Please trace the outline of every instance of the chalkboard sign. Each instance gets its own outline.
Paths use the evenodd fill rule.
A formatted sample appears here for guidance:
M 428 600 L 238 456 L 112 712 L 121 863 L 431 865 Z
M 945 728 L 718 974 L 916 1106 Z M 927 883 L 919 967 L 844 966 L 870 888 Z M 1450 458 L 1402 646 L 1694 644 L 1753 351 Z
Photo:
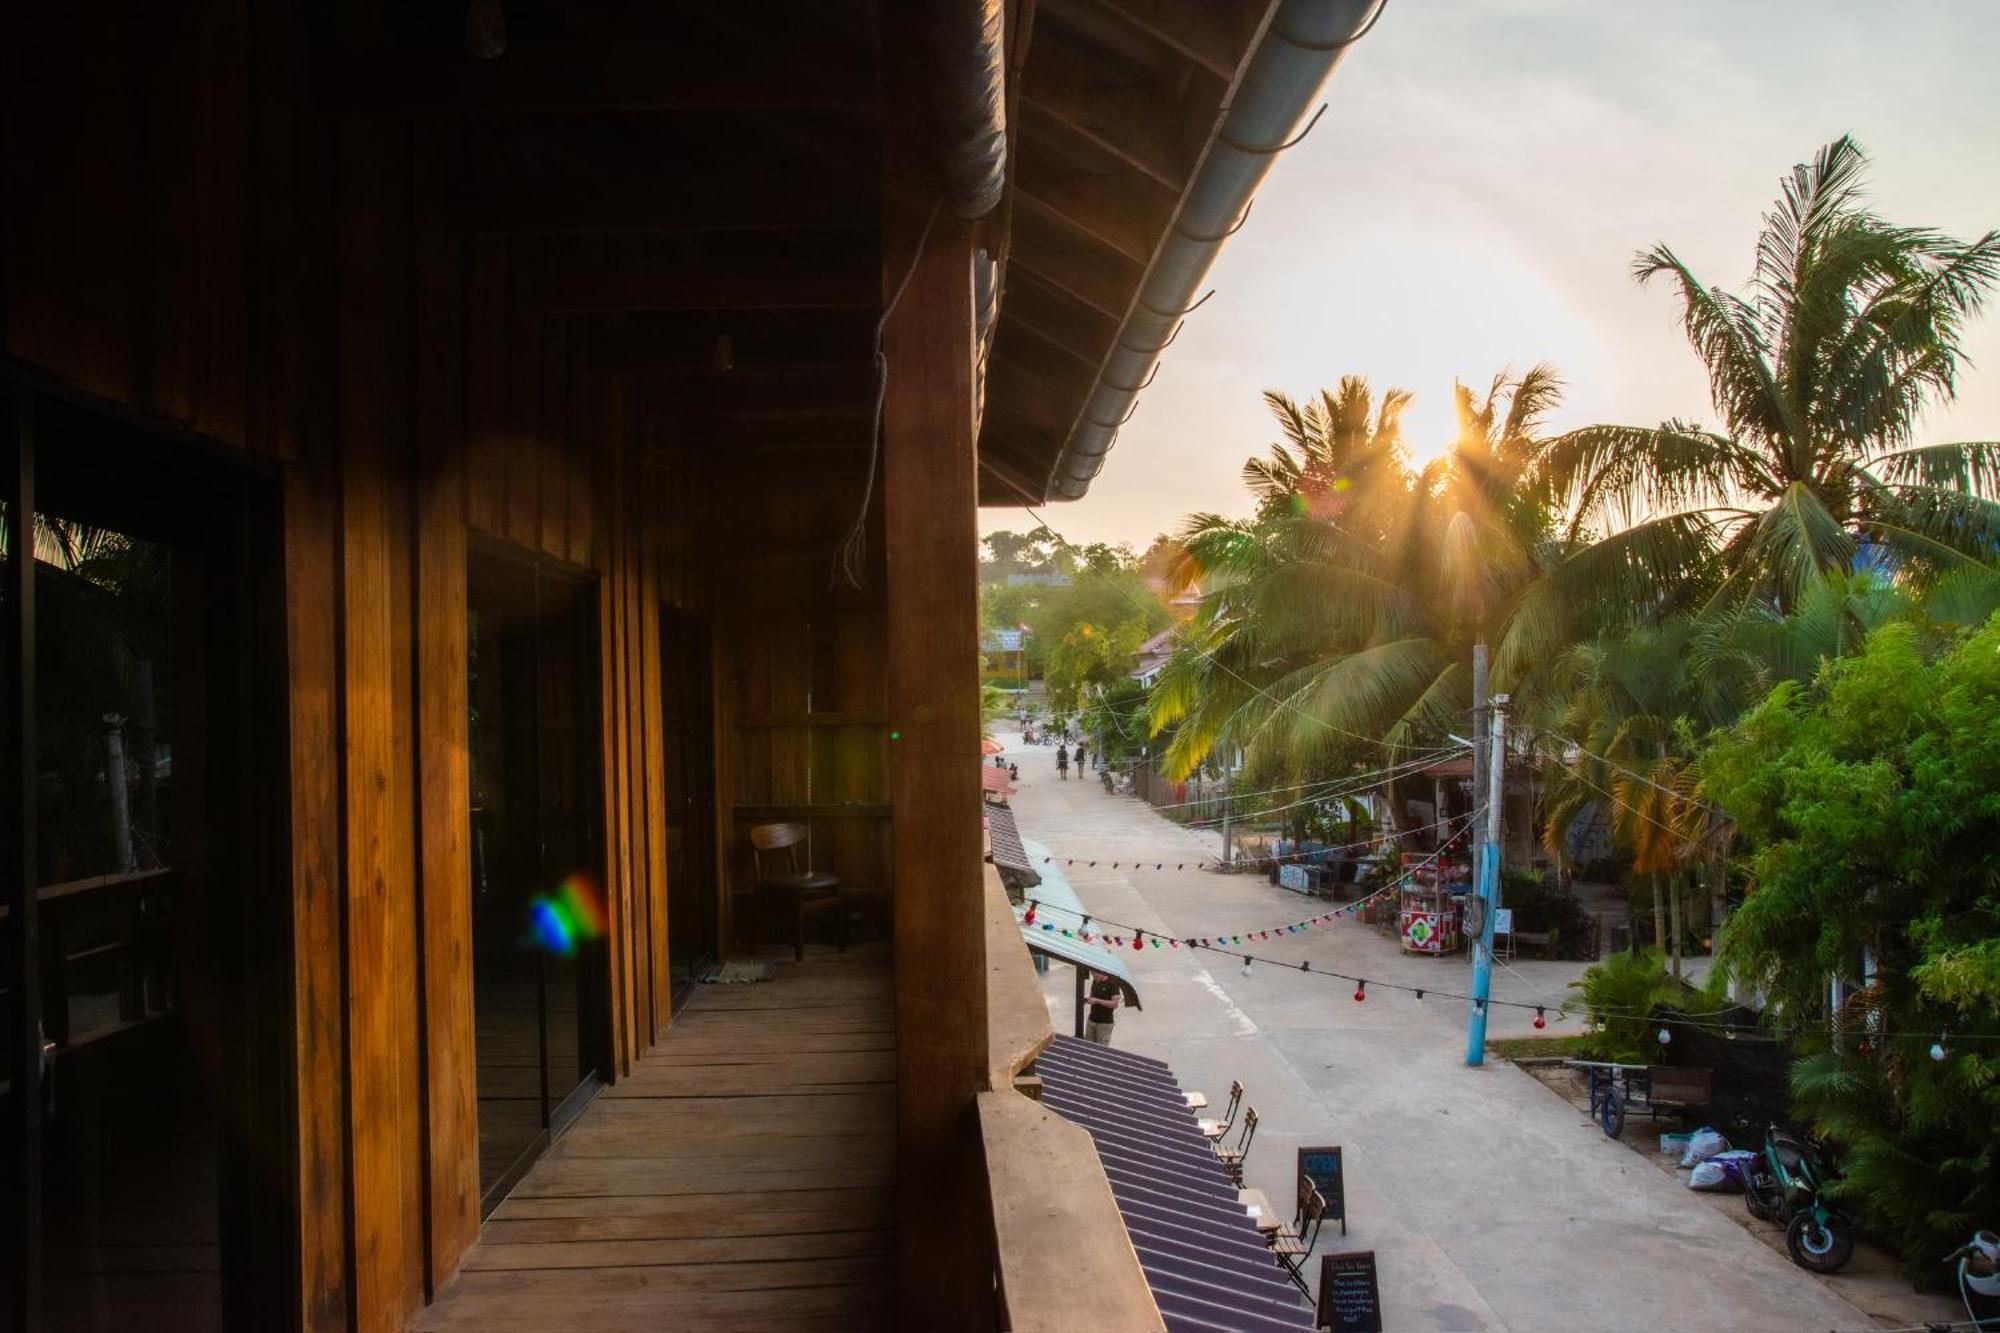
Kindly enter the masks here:
M 1374 1251 L 1360 1251 L 1328 1254 L 1322 1257 L 1316 1324 L 1319 1329 L 1330 1329 L 1337 1333 L 1383 1333 L 1384 1328 Z
M 1297 1153 L 1297 1175 L 1303 1181 L 1308 1181 L 1319 1190 L 1327 1205 L 1326 1220 L 1339 1220 L 1342 1236 L 1347 1232 L 1344 1202 L 1344 1177 L 1341 1146 L 1324 1147 L 1300 1147 Z M 1299 1209 L 1302 1214 L 1305 1195 L 1301 1192 Z

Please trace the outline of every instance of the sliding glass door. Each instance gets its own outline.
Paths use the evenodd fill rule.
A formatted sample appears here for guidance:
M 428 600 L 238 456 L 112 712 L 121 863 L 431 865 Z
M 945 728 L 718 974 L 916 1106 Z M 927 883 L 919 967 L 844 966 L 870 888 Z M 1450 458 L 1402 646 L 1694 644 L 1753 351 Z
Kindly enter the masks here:
M 525 557 L 478 549 L 468 559 L 470 755 L 475 1027 L 482 1192 L 489 1210 L 596 1088 L 603 1057 L 606 958 L 601 839 L 602 821 L 596 584 Z
M 288 1059 L 269 1037 L 282 1026 L 287 927 L 283 827 L 282 672 L 273 674 L 275 616 L 257 589 L 279 570 L 273 496 L 253 478 L 138 425 L 25 389 L 4 406 L 7 483 L 0 493 L 0 671 L 6 776 L 0 808 L 0 1000 L 9 1040 L 0 1099 L 6 1117 L 4 1327 L 79 1330 L 255 1328 L 272 1291 L 264 1266 L 282 1252 L 288 1228 L 279 1106 Z

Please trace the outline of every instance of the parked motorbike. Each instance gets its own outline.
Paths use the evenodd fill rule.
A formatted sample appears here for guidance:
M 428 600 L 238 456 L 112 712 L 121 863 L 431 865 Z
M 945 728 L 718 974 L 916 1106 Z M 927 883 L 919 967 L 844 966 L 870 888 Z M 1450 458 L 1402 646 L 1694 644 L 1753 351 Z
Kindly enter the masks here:
M 1787 1250 L 1795 1265 L 1819 1273 L 1835 1273 L 1851 1259 L 1855 1242 L 1854 1224 L 1824 1196 L 1830 1175 L 1825 1159 L 1810 1143 L 1790 1135 L 1774 1124 L 1768 1128 L 1761 1158 L 1752 1164 L 1745 1190 L 1746 1205 L 1753 1216 L 1777 1222 L 1785 1228 Z
M 2000 1237 L 1989 1231 L 1975 1232 L 1972 1240 L 1945 1258 L 1946 1263 L 1956 1263 L 1957 1286 L 1973 1328 L 1980 1330 L 2000 1330 Z

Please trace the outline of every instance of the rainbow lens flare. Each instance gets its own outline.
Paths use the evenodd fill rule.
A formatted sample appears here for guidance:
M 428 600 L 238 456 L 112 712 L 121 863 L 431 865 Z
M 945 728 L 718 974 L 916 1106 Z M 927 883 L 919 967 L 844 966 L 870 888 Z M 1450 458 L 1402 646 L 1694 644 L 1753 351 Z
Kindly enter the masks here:
M 537 894 L 529 901 L 529 946 L 562 957 L 573 956 L 581 944 L 602 937 L 605 932 L 605 913 L 601 894 L 588 876 L 580 872 L 569 875 L 553 894 Z

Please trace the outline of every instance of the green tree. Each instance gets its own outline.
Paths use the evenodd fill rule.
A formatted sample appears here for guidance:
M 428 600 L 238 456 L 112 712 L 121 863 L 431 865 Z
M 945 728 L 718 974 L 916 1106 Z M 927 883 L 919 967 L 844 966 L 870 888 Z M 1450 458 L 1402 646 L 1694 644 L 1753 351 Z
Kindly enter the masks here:
M 1913 1272 L 1934 1270 L 1937 1255 L 2000 1211 L 2000 1051 L 1992 1041 L 1956 1040 L 1953 1033 L 2000 1033 L 2000 709 L 2000 617 L 1980 629 L 1937 642 L 1923 624 L 1905 618 L 1873 631 L 1860 651 L 1829 662 L 1812 683 L 1783 682 L 1736 727 L 1717 736 L 1699 763 L 1704 793 L 1728 811 L 1748 846 L 1748 893 L 1723 932 L 1724 961 L 1769 996 L 1774 1015 L 1799 1029 L 1806 1056 L 1792 1073 L 1799 1108 L 1847 1148 L 1846 1183 L 1869 1218 L 1895 1239 Z M 1829 976 L 1865 984 L 1847 1010 L 1827 1012 Z M 1846 1033 L 1837 1044 L 1826 1036 L 1827 1022 Z
M 997 530 L 982 537 L 981 582 L 1004 583 L 1014 575 L 1046 575 L 1056 571 L 1057 538 L 1045 525 L 1026 533 Z
M 1893 225 L 1863 206 L 1864 153 L 1845 136 L 1790 173 L 1759 234 L 1753 279 L 1741 296 L 1702 281 L 1664 244 L 1639 253 L 1632 268 L 1638 281 L 1668 280 L 1679 294 L 1684 330 L 1706 368 L 1719 429 L 1674 419 L 1656 427 L 1597 424 L 1552 440 L 1537 462 L 1554 496 L 1571 508 L 1574 539 L 1605 528 L 1536 587 L 1515 623 L 1507 660 L 1532 660 L 1571 631 L 1577 617 L 1624 610 L 1644 614 L 1712 601 L 1790 608 L 1818 576 L 1876 565 L 1918 581 L 1991 554 L 2000 540 L 2000 443 L 1912 444 L 1924 408 L 1953 398 L 1963 330 L 2000 277 L 2000 232 L 1965 243 L 1926 228 Z
M 1174 731 L 1166 755 L 1170 771 L 1188 773 L 1217 746 L 1276 747 L 1297 767 L 1352 754 L 1356 740 L 1402 757 L 1468 724 L 1472 645 L 1502 629 L 1522 588 L 1538 577 L 1550 526 L 1533 466 L 1540 422 L 1560 393 L 1555 374 L 1540 365 L 1520 377 L 1497 376 L 1482 395 L 1457 387 L 1458 435 L 1448 453 L 1419 471 L 1410 469 L 1401 450 L 1400 416 L 1410 395 L 1391 390 L 1377 407 L 1365 381 L 1352 375 L 1304 406 L 1274 391 L 1265 397 L 1284 439 L 1242 469 L 1258 510 L 1248 521 L 1194 514 L 1183 531 L 1176 585 L 1201 587 L 1205 598 L 1182 647 L 1163 670 L 1154 692 L 1153 726 Z

